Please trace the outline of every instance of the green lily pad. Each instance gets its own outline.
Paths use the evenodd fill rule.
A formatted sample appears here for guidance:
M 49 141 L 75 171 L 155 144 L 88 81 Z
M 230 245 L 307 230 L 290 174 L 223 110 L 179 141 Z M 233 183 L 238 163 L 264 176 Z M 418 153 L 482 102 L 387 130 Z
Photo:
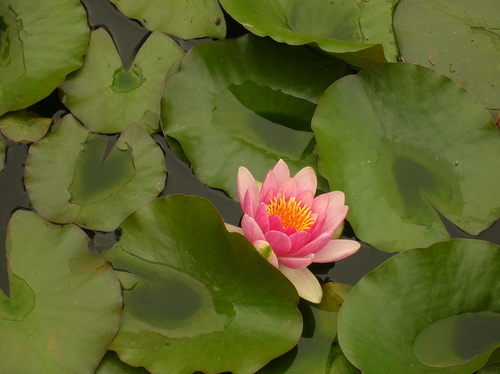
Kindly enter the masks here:
M 439 243 L 430 247 L 405 251 L 393 257 L 367 275 L 356 285 L 348 296 L 340 311 L 338 330 L 340 344 L 344 353 L 350 361 L 364 372 L 375 373 L 402 372 L 410 374 L 423 373 L 472 373 L 484 365 L 495 348 L 500 344 L 498 327 L 500 284 L 498 276 L 498 265 L 500 261 L 500 247 L 488 242 L 473 240 L 457 239 Z M 439 352 L 438 357 L 433 357 L 433 353 Z
M 301 374 L 305 373 L 314 374 L 337 373 L 337 369 L 354 368 L 347 362 L 341 362 L 343 356 L 336 340 L 338 313 L 341 306 L 352 286 L 330 282 L 322 284 L 323 292 L 323 298 L 321 304 L 312 304 L 302 299 L 298 305 L 303 317 L 304 325 L 301 337 L 296 348 L 272 361 L 257 373 L 261 374 Z
M 118 244 L 103 253 L 117 271 L 123 288 L 124 308 L 121 328 L 111 347 L 123 361 L 133 366 L 143 366 L 152 373 L 190 374 L 197 370 L 210 373 L 229 371 L 236 373 L 253 373 L 273 358 L 286 352 L 297 343 L 302 329 L 302 320 L 297 308 L 298 297 L 294 288 L 283 275 L 263 259 L 249 242 L 241 235 L 227 232 L 224 223 L 215 208 L 205 198 L 171 195 L 154 200 L 138 209 L 121 224 L 122 234 Z
M 88 51 L 85 57 L 82 68 L 70 75 L 60 87 L 61 100 L 82 123 L 92 131 L 104 133 L 115 133 L 123 131 L 129 123 L 135 122 L 151 133 L 159 131 L 160 111 L 160 102 L 167 70 L 184 52 L 172 39 L 160 32 L 155 32 L 150 35 L 139 50 L 131 67 L 125 70 L 111 38 L 106 29 L 98 29 L 92 32 Z
M 0 352 L 0 372 L 5 373 L 44 373 L 65 374 L 70 372 L 93 373 L 119 328 L 121 307 L 121 294 L 120 285 L 110 265 L 97 253 L 89 250 L 87 234 L 75 226 L 59 226 L 46 222 L 33 212 L 17 211 L 10 219 L 6 244 L 9 263 L 10 299 L 0 292 L 0 338 L 2 345 Z
M 473 94 L 490 110 L 500 109 L 500 85 L 499 81 L 500 71 L 500 7 L 497 1 L 479 0 L 472 2 L 468 0 L 455 0 L 451 2 L 444 0 L 402 0 L 398 6 L 394 16 L 394 28 L 403 58 L 407 61 L 430 67 L 451 78 L 462 85 Z
M 163 190 L 166 174 L 164 157 L 160 148 L 140 126 L 132 124 L 124 131 L 113 146 L 109 137 L 92 133 L 79 124 L 71 115 L 66 115 L 53 131 L 30 148 L 25 168 L 25 185 L 33 207 L 46 219 L 60 223 L 75 223 L 82 227 L 99 231 L 111 231 L 117 228 L 121 221 L 140 206 L 154 198 Z
M 0 172 L 2 171 L 5 165 L 6 146 L 4 137 L 2 136 L 0 136 Z
M 335 82 L 325 93 L 312 121 L 320 154 L 320 170 L 330 183 L 330 188 L 346 192 L 346 203 L 350 208 L 348 218 L 359 238 L 384 251 L 391 252 L 428 245 L 450 238 L 437 211 L 468 233 L 475 235 L 489 226 L 500 216 L 500 197 L 498 190 L 500 179 L 500 135 L 488 112 L 462 87 L 433 70 L 412 64 L 381 64 Z
M 170 35 L 184 39 L 192 39 L 204 37 L 219 38 L 224 38 L 226 35 L 226 25 L 223 13 L 219 5 L 217 0 L 192 0 L 186 1 L 166 0 L 151 0 L 147 1 L 125 0 L 110 0 L 119 10 L 128 17 L 138 20 L 146 29 L 153 31 L 158 30 Z
M 79 1 L 69 0 L 42 0 L 34 2 L 30 0 L 8 0 L 1 3 L 0 8 L 0 116 L 6 112 L 24 108 L 37 102 L 48 95 L 58 86 L 62 83 L 67 74 L 79 68 L 82 63 L 82 56 L 86 51 L 89 38 L 89 27 L 87 21 L 87 15 L 83 6 Z
M 282 42 L 292 45 L 302 45 L 309 44 L 359 67 L 363 67 L 387 61 L 396 61 L 398 51 L 392 24 L 393 5 L 391 1 L 379 0 L 334 1 L 320 0 L 312 0 L 305 2 L 301 0 L 270 0 L 263 2 L 236 0 L 220 0 L 221 4 L 230 15 L 253 33 L 260 36 L 269 36 L 278 42 Z
M 167 80 L 163 98 L 163 129 L 166 136 L 172 137 L 179 141 L 198 178 L 210 186 L 221 189 L 236 197 L 236 182 L 237 171 L 240 166 L 246 166 L 259 178 L 263 178 L 280 158 L 286 160 L 293 173 L 307 165 L 316 166 L 317 160 L 314 137 L 310 127 L 310 121 L 320 97 L 330 83 L 349 73 L 346 63 L 327 56 L 323 56 L 305 47 L 292 47 L 248 34 L 238 39 L 196 45 L 183 59 L 179 73 L 173 75 Z M 326 188 L 324 181 L 319 187 Z M 192 103 L 196 103 L 195 111 Z
M 18 143 L 31 143 L 40 140 L 47 132 L 52 122 L 52 118 L 44 118 L 35 113 L 24 110 L 8 113 L 0 117 L 0 130 L 6 137 Z

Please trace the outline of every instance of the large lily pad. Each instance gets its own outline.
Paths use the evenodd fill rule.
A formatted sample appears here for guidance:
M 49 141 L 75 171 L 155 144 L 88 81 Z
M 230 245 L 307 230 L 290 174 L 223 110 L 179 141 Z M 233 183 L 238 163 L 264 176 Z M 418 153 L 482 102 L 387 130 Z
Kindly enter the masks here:
M 24 110 L 8 113 L 0 117 L 0 130 L 5 136 L 14 141 L 20 143 L 29 143 L 40 140 L 47 132 L 52 122 L 52 118 L 44 118 L 33 112 Z
M 133 366 L 143 366 L 153 373 L 190 374 L 197 370 L 209 373 L 229 371 L 236 373 L 253 373 L 271 359 L 289 350 L 297 343 L 302 329 L 301 317 L 296 307 L 298 299 L 295 289 L 282 274 L 264 260 L 247 240 L 240 235 L 227 232 L 221 218 L 214 207 L 205 198 L 171 195 L 148 203 L 129 216 L 121 225 L 123 232 L 119 242 L 104 254 L 117 270 L 123 287 L 124 309 L 121 328 L 111 347 L 123 361 Z
M 117 228 L 121 221 L 141 205 L 154 198 L 163 190 L 166 174 L 164 157 L 160 148 L 140 126 L 132 124 L 123 132 L 113 146 L 111 137 L 92 133 L 79 124 L 71 115 L 67 115 L 61 121 L 55 130 L 30 148 L 25 169 L 25 185 L 33 207 L 45 218 L 57 223 L 75 223 L 85 228 L 101 231 L 111 231 Z
M 151 0 L 147 1 L 127 0 L 110 0 L 120 11 L 128 17 L 136 19 L 145 27 L 149 30 L 153 31 L 158 30 L 170 35 L 184 39 L 192 39 L 204 37 L 221 38 L 225 37 L 226 33 L 226 25 L 223 13 L 219 5 L 217 0 L 191 0 L 187 1 L 167 0 Z
M 455 0 L 451 2 L 446 0 L 402 0 L 398 6 L 394 16 L 394 26 L 401 53 L 405 60 L 432 68 L 462 84 L 482 102 L 489 109 L 500 109 L 500 86 L 499 82 L 500 72 L 500 35 L 499 31 L 500 19 L 500 6 L 497 1 L 483 0 L 472 1 L 466 0 Z
M 33 212 L 17 211 L 12 217 L 8 227 L 7 254 L 9 261 L 10 299 L 0 292 L 0 338 L 2 345 L 0 352 L 0 372 L 5 373 L 43 373 L 64 374 L 72 372 L 93 373 L 119 328 L 121 307 L 121 294 L 120 285 L 110 265 L 98 254 L 89 250 L 87 236 L 81 229 L 71 225 L 63 227 L 46 222 Z
M 79 1 L 69 0 L 41 0 L 34 2 L 30 0 L 8 0 L 1 3 L 0 8 L 0 115 L 8 111 L 24 108 L 36 102 L 49 95 L 63 81 L 67 74 L 81 66 L 82 62 L 82 55 L 86 52 L 89 36 L 89 27 L 87 21 L 87 15 L 83 6 Z
M 457 373 L 469 374 L 483 366 L 495 348 L 500 346 L 500 298 L 500 285 L 498 271 L 500 260 L 500 247 L 488 242 L 456 239 L 451 241 L 438 243 L 428 248 L 409 250 L 398 254 L 364 277 L 351 291 L 340 311 L 338 331 L 340 344 L 347 358 L 364 372 L 385 374 L 389 372 L 420 373 Z
M 358 67 L 364 67 L 378 63 L 389 61 L 396 61 L 398 51 L 394 34 L 392 28 L 393 5 L 391 1 L 379 0 L 332 1 L 324 0 L 270 0 L 263 2 L 240 0 L 221 0 L 224 9 L 234 18 L 254 34 L 261 36 L 269 36 L 278 41 L 293 45 L 300 45 L 309 44 L 338 57 Z
M 131 67 L 125 70 L 111 38 L 107 31 L 101 28 L 92 32 L 89 48 L 84 60 L 82 68 L 70 75 L 60 87 L 63 102 L 82 123 L 92 131 L 104 133 L 115 133 L 123 131 L 131 122 L 137 123 L 150 133 L 159 131 L 160 111 L 160 102 L 164 84 L 165 75 L 168 69 L 183 53 L 182 49 L 170 38 L 160 32 L 154 32 L 146 40 L 138 52 Z
M 179 72 L 168 79 L 163 98 L 163 129 L 166 135 L 174 138 L 180 142 L 198 178 L 210 186 L 222 189 L 236 198 L 236 177 L 239 166 L 245 166 L 262 179 L 280 158 L 285 159 L 294 173 L 306 165 L 316 166 L 317 158 L 314 137 L 310 127 L 310 121 L 320 97 L 329 84 L 348 73 L 346 64 L 328 56 L 323 56 L 305 47 L 292 47 L 248 34 L 241 38 L 214 43 L 198 44 L 184 58 Z
M 410 64 L 383 64 L 366 69 L 355 76 L 349 76 L 334 83 L 325 93 L 312 121 L 320 153 L 320 172 L 328 179 L 331 188 L 344 191 L 350 210 L 348 218 L 359 238 L 384 251 L 393 252 L 427 245 L 450 238 L 437 212 L 442 214 L 463 230 L 474 235 L 491 225 L 500 215 L 500 196 L 497 189 L 500 184 L 500 135 L 489 114 L 468 92 L 451 80 L 430 69 Z

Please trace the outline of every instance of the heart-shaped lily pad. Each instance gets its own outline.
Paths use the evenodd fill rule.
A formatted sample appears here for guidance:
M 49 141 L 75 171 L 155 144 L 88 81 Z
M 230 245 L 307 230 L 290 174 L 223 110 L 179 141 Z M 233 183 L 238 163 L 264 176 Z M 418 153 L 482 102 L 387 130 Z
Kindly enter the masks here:
M 120 11 L 128 17 L 136 19 L 147 29 L 153 31 L 158 30 L 170 35 L 184 39 L 192 39 L 204 37 L 219 38 L 225 37 L 226 33 L 226 25 L 223 13 L 219 5 L 217 0 L 192 0 L 186 1 L 166 0 L 150 0 L 145 2 L 133 0 L 110 0 Z
M 428 248 L 408 250 L 393 257 L 364 277 L 351 291 L 341 309 L 339 319 L 339 340 L 343 351 L 349 360 L 364 372 L 385 374 L 391 372 L 402 372 L 410 374 L 425 373 L 440 373 L 469 374 L 483 366 L 494 349 L 500 346 L 499 320 L 500 316 L 500 286 L 498 271 L 500 260 L 500 247 L 488 242 L 472 240 L 456 239 L 450 241 L 438 243 Z
M 121 328 L 111 347 L 123 361 L 133 366 L 143 366 L 153 373 L 190 374 L 197 370 L 209 373 L 229 371 L 236 373 L 253 373 L 273 358 L 286 352 L 296 344 L 302 329 L 302 320 L 297 308 L 298 297 L 294 288 L 282 274 L 263 259 L 249 242 L 241 235 L 227 232 L 224 223 L 214 207 L 205 198 L 171 195 L 151 201 L 129 216 L 120 226 L 123 231 L 119 242 L 104 254 L 118 271 L 123 290 L 124 308 Z
M 468 92 L 451 80 L 430 69 L 410 64 L 381 64 L 335 82 L 325 93 L 312 120 L 320 155 L 320 171 L 328 180 L 332 189 L 346 192 L 346 202 L 350 209 L 348 218 L 359 238 L 384 251 L 393 252 L 427 245 L 450 238 L 437 211 L 463 230 L 474 235 L 491 225 L 500 215 L 500 195 L 497 190 L 500 183 L 500 135 L 489 114 Z
M 87 235 L 75 225 L 59 226 L 45 221 L 33 212 L 18 211 L 12 216 L 8 226 L 7 253 L 9 261 L 10 299 L 0 292 L 0 339 L 2 346 L 0 353 L 0 373 L 43 373 L 64 374 L 72 372 L 93 373 L 119 328 L 121 307 L 121 294 L 120 285 L 110 265 L 98 254 L 89 250 Z
M 89 36 L 89 27 L 87 21 L 87 15 L 83 6 L 79 1 L 69 0 L 41 0 L 34 2 L 30 0 L 5 0 L 0 6 L 0 116 L 8 111 L 24 108 L 36 102 L 49 95 L 63 81 L 67 74 L 81 66 L 82 62 L 82 55 L 86 52 Z
M 92 131 L 104 133 L 115 133 L 123 131 L 129 123 L 135 122 L 151 133 L 159 131 L 160 111 L 160 103 L 166 72 L 173 62 L 183 55 L 182 49 L 170 38 L 160 32 L 154 32 L 146 40 L 138 52 L 131 67 L 125 70 L 111 38 L 107 31 L 103 28 L 92 31 L 89 49 L 85 57 L 82 68 L 70 75 L 60 87 L 63 102 L 82 123 Z
M 394 27 L 402 55 L 405 60 L 432 68 L 449 77 L 461 84 L 472 93 L 489 109 L 500 109 L 500 85 L 499 81 L 500 73 L 500 21 L 500 5 L 497 1 L 483 0 L 477 0 L 472 2 L 468 0 L 455 0 L 451 2 L 446 0 L 401 0 L 394 15 Z
M 310 127 L 310 121 L 320 97 L 329 84 L 348 73 L 347 65 L 341 61 L 328 56 L 323 56 L 305 47 L 293 47 L 249 34 L 238 39 L 197 45 L 186 54 L 180 67 L 180 72 L 171 76 L 167 81 L 163 99 L 163 129 L 165 134 L 179 141 L 192 164 L 193 170 L 200 180 L 213 187 L 222 189 L 236 198 L 236 178 L 238 167 L 243 166 L 250 168 L 257 178 L 263 178 L 280 158 L 285 159 L 294 173 L 304 166 L 316 166 L 317 158 L 314 137 Z M 320 187 L 327 188 L 324 182 Z M 196 110 L 192 109 L 196 102 Z
M 0 117 L 0 130 L 5 136 L 14 141 L 20 143 L 31 143 L 40 140 L 47 132 L 52 122 L 52 118 L 44 118 L 35 113 L 24 110 L 8 113 Z
M 164 157 L 160 148 L 148 134 L 139 125 L 131 124 L 118 139 L 92 133 L 79 124 L 71 115 L 67 115 L 57 124 L 57 128 L 30 148 L 25 169 L 25 185 L 33 207 L 45 218 L 58 223 L 74 223 L 86 228 L 99 231 L 111 231 L 117 228 L 121 221 L 141 205 L 154 198 L 163 190 L 166 174 Z M 116 139 L 116 144 L 111 144 Z
M 262 2 L 239 0 L 221 0 L 221 4 L 230 15 L 253 33 L 260 36 L 269 36 L 278 41 L 293 45 L 300 45 L 309 44 L 359 67 L 364 67 L 378 63 L 389 61 L 395 61 L 398 53 L 395 37 L 392 28 L 393 5 L 391 1 L 379 0 L 358 0 L 346 1 L 310 0 L 306 2 L 302 0 L 270 0 Z

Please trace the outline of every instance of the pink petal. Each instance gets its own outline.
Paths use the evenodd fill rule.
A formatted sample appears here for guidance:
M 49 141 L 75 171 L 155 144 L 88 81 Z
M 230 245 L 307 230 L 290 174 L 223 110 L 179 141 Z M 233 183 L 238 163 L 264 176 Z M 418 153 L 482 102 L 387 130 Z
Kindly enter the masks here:
M 284 231 L 281 219 L 276 215 L 271 215 L 270 217 L 269 215 L 269 220 L 270 226 L 269 230 Z
M 312 207 L 314 197 L 314 193 L 311 191 L 307 190 L 305 191 L 299 192 L 297 196 L 296 197 L 296 201 L 300 201 L 301 202 L 305 205 L 309 207 Z
M 266 232 L 270 230 L 270 226 L 269 217 L 266 204 L 262 203 L 260 203 L 256 210 L 254 218 L 257 223 L 263 232 Z
M 296 197 L 297 195 L 297 187 L 296 183 L 294 179 L 290 178 L 285 181 L 281 186 L 278 191 L 278 196 L 281 192 L 281 194 L 284 195 L 287 201 L 292 197 Z
M 316 253 L 324 247 L 330 242 L 332 237 L 331 233 L 323 233 L 315 239 L 311 241 L 304 246 L 296 252 L 292 252 L 294 257 L 302 257 L 307 255 Z
M 332 240 L 322 249 L 318 252 L 314 254 L 313 262 L 323 263 L 337 261 L 345 258 L 355 253 L 360 247 L 360 243 L 356 241 L 352 240 L 344 239 L 338 239 L 336 240 Z
M 290 281 L 295 287 L 300 297 L 304 299 L 313 303 L 320 303 L 322 299 L 323 293 L 321 286 L 318 280 L 307 268 L 299 269 L 292 269 L 280 264 L 279 269 Z
M 246 238 L 252 243 L 258 240 L 265 240 L 265 237 L 261 229 L 257 223 L 252 217 L 247 214 L 244 214 L 241 222 L 241 226 L 243 230 L 243 232 Z
M 304 268 L 308 266 L 312 263 L 314 254 L 309 254 L 308 256 L 302 257 L 280 257 L 278 254 L 278 261 L 288 267 L 293 269 L 297 269 Z
M 289 169 L 287 165 L 281 158 L 272 170 L 275 174 L 278 188 L 287 180 L 290 178 L 290 173 Z
M 323 214 L 316 218 L 315 222 L 308 232 L 311 234 L 311 240 L 313 240 L 323 232 L 323 227 L 326 220 L 326 216 L 327 215 Z
M 260 193 L 260 202 L 267 204 L 272 197 L 274 197 L 275 193 L 278 189 L 278 186 L 275 173 L 271 170 L 272 171 L 269 171 L 264 180 L 262 186 Z
M 312 211 L 319 214 L 324 214 L 329 206 L 340 206 L 344 205 L 345 200 L 345 196 L 343 192 L 339 191 L 333 191 L 328 193 L 322 194 L 316 197 L 313 202 L 312 207 Z
M 315 171 L 312 167 L 305 167 L 298 172 L 294 177 L 297 184 L 297 188 L 299 192 L 304 191 L 310 191 L 314 194 L 316 193 L 317 185 L 317 179 Z
M 269 231 L 264 234 L 265 236 L 265 240 L 267 240 L 271 246 L 271 247 L 275 254 L 279 257 L 283 253 L 288 253 L 292 246 L 290 238 L 285 234 L 279 231 Z
M 326 220 L 323 227 L 322 232 L 333 232 L 342 224 L 346 217 L 348 212 L 348 207 L 344 205 L 342 206 L 329 206 L 325 214 L 326 216 Z
M 257 184 L 253 176 L 248 169 L 244 167 L 240 167 L 238 171 L 237 183 L 238 195 L 239 200 L 243 210 L 247 213 L 243 206 L 244 199 L 248 192 L 249 196 L 249 200 L 248 204 L 254 208 L 257 206 L 259 197 L 259 189 Z
M 309 242 L 311 235 L 308 231 L 300 231 L 302 232 L 297 232 L 291 235 L 290 234 L 290 239 L 292 242 L 292 247 L 291 251 L 293 252 L 297 252 L 299 250 Z

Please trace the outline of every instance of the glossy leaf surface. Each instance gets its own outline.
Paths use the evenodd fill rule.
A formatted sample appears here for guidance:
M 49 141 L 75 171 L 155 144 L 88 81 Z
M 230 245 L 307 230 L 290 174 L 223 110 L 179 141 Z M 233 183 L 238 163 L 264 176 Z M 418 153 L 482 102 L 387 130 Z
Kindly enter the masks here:
M 251 32 L 260 36 L 269 36 L 277 41 L 293 45 L 300 45 L 309 44 L 359 67 L 363 67 L 378 63 L 389 61 L 395 61 L 398 53 L 394 34 L 392 28 L 392 21 L 393 5 L 390 1 L 378 0 L 365 1 L 361 0 L 349 1 L 336 1 L 312 0 L 305 2 L 301 0 L 271 0 L 264 2 L 259 2 L 240 0 L 221 0 L 221 4 L 228 13 Z
M 186 1 L 166 0 L 151 0 L 147 1 L 125 0 L 110 0 L 118 9 L 128 17 L 138 20 L 143 26 L 152 31 L 158 30 L 170 35 L 184 39 L 192 39 L 204 37 L 219 38 L 225 37 L 226 33 L 226 25 L 223 13 L 217 0 L 192 0 Z
M 265 261 L 242 235 L 227 232 L 222 220 L 213 206 L 205 198 L 171 195 L 148 203 L 128 217 L 121 225 L 123 232 L 119 242 L 104 254 L 118 271 L 124 294 L 124 311 L 121 329 L 111 347 L 119 354 L 121 360 L 133 366 L 143 366 L 153 373 L 192 373 L 197 370 L 214 373 L 229 371 L 236 373 L 253 373 L 271 359 L 291 349 L 299 338 L 302 327 L 301 315 L 296 308 L 298 298 L 295 289 L 281 273 Z
M 498 265 L 500 261 L 500 247 L 485 241 L 455 239 L 450 241 L 438 243 L 428 248 L 408 250 L 393 257 L 364 277 L 352 290 L 341 309 L 339 319 L 339 340 L 346 357 L 363 371 L 373 373 L 404 372 L 409 374 L 420 373 L 471 373 L 483 366 L 494 349 L 500 342 L 497 328 L 500 305 L 498 297 L 492 295 L 500 295 L 500 284 L 498 280 Z M 432 352 L 439 354 L 433 358 Z
M 329 84 L 349 72 L 345 63 L 330 57 L 321 55 L 305 47 L 292 47 L 250 35 L 237 39 L 195 46 L 184 58 L 178 73 L 170 77 L 166 84 L 163 100 L 163 129 L 165 134 L 178 140 L 199 179 L 213 187 L 222 189 L 236 197 L 236 178 L 238 167 L 243 166 L 250 168 L 257 178 L 263 178 L 280 158 L 286 160 L 293 174 L 306 165 L 316 166 L 317 158 L 314 137 L 310 127 L 310 121 L 320 97 Z M 327 188 L 323 182 L 319 187 Z M 196 110 L 192 109 L 196 102 Z
M 34 213 L 25 211 L 17 211 L 12 217 L 8 227 L 7 250 L 9 261 L 10 299 L 0 292 L 0 338 L 2 345 L 0 352 L 0 372 L 5 373 L 44 373 L 65 374 L 70 372 L 93 373 L 119 328 L 121 306 L 121 294 L 120 285 L 110 265 L 98 253 L 88 250 L 88 236 L 75 225 L 59 226 L 47 222 Z
M 71 115 L 67 115 L 61 121 L 55 130 L 30 148 L 25 170 L 25 184 L 33 207 L 44 217 L 58 223 L 75 223 L 82 227 L 100 231 L 111 231 L 117 228 L 121 221 L 141 205 L 154 198 L 163 190 L 166 174 L 164 157 L 160 148 L 146 132 L 139 125 L 131 124 L 117 140 L 103 135 L 91 133 L 77 122 Z
M 402 56 L 406 61 L 415 63 L 432 68 L 461 84 L 472 93 L 489 109 L 500 109 L 500 86 L 499 82 L 500 70 L 500 30 L 499 26 L 500 12 L 500 7 L 497 1 L 485 0 L 480 0 L 472 2 L 467 0 L 456 0 L 452 2 L 445 0 L 401 0 L 394 15 L 394 26 Z
M 410 64 L 383 64 L 366 69 L 358 74 L 337 81 L 326 91 L 312 120 L 320 155 L 320 171 L 328 180 L 332 189 L 346 192 L 346 204 L 350 207 L 348 218 L 359 238 L 384 251 L 395 252 L 405 249 L 428 245 L 448 238 L 448 234 L 437 211 L 463 230 L 474 235 L 491 225 L 500 215 L 500 197 L 498 193 L 500 162 L 500 135 L 487 111 L 462 87 L 433 70 Z
M 86 54 L 82 68 L 70 75 L 60 88 L 63 102 L 82 123 L 92 131 L 103 133 L 115 133 L 123 131 L 131 122 L 135 122 L 150 133 L 157 132 L 159 128 L 160 112 L 160 101 L 163 90 L 165 74 L 172 63 L 184 53 L 179 46 L 169 37 L 159 32 L 152 33 L 146 40 L 138 52 L 130 68 L 125 70 L 111 38 L 107 31 L 101 28 L 92 32 L 88 53 Z
M 1 3 L 0 8 L 0 115 L 6 112 L 24 108 L 38 101 L 47 96 L 63 81 L 67 74 L 82 66 L 82 56 L 86 51 L 89 38 L 89 29 L 85 9 L 79 1 L 69 0 L 42 0 L 34 2 L 29 0 L 8 0 Z

